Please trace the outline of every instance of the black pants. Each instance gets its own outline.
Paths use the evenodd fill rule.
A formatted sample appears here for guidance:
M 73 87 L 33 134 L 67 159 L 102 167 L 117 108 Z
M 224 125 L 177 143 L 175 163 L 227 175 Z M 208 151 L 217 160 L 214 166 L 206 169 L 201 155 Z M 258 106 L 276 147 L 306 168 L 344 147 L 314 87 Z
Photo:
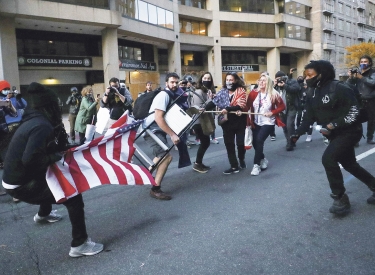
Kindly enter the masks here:
M 268 136 L 275 132 L 275 125 L 266 125 L 260 126 L 255 124 L 255 129 L 252 129 L 253 135 L 253 146 L 255 151 L 254 160 L 254 164 L 260 165 L 260 161 L 265 158 L 263 151 L 264 147 L 264 143 Z
M 331 140 L 322 157 L 322 163 L 325 169 L 328 180 L 333 194 L 341 196 L 345 191 L 343 176 L 339 164 L 340 163 L 344 169 L 363 182 L 371 189 L 375 192 L 375 178 L 366 170 L 359 165 L 356 160 L 354 146 L 361 138 L 363 132 L 355 132 L 353 133 L 344 133 L 335 137 Z
M 236 128 L 223 127 L 223 133 L 224 143 L 226 147 L 229 162 L 232 168 L 238 168 L 238 161 L 236 157 L 235 145 L 236 146 L 237 144 L 238 159 L 243 160 L 245 159 L 245 155 L 246 149 L 245 151 L 244 145 L 245 131 L 246 125 L 242 126 L 244 127 L 240 126 Z M 229 121 L 225 123 L 229 123 L 231 121 Z
M 200 139 L 200 145 L 197 152 L 196 161 L 197 164 L 202 164 L 203 158 L 206 151 L 210 145 L 210 136 L 204 135 L 203 132 L 201 125 L 202 124 L 197 124 L 193 126 L 193 129 L 196 135 L 196 139 Z
M 372 140 L 374 136 L 375 126 L 375 98 L 371 98 L 373 99 L 362 100 L 363 107 L 366 111 L 368 116 L 367 128 L 367 132 L 366 135 L 368 140 Z
M 49 215 L 52 210 L 52 204 L 56 204 L 55 199 L 46 182 L 43 178 L 39 180 L 33 180 L 28 183 L 27 184 L 12 190 L 6 190 L 9 195 L 27 203 L 39 205 L 38 215 L 42 217 Z M 72 239 L 71 246 L 76 247 L 81 245 L 85 242 L 88 237 L 86 230 L 85 220 L 84 213 L 84 204 L 83 199 L 81 194 L 73 197 L 64 202 L 63 204 L 67 209 L 72 227 Z

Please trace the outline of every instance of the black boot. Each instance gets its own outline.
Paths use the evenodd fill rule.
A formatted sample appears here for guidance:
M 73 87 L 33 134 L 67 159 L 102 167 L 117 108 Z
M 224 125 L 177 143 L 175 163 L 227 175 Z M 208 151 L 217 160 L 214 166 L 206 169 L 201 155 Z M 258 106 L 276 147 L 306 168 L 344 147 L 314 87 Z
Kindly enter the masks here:
M 350 209 L 350 202 L 348 196 L 344 193 L 341 197 L 338 195 L 331 194 L 330 196 L 334 199 L 333 205 L 330 207 L 329 211 L 334 214 L 341 215 L 348 213 Z

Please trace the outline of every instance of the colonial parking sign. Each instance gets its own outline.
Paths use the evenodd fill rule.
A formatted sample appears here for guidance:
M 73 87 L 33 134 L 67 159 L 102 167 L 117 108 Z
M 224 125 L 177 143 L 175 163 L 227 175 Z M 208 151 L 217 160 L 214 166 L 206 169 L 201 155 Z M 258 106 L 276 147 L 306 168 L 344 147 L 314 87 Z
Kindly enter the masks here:
M 24 56 L 18 56 L 18 62 L 19 66 L 33 66 L 56 67 L 92 67 L 92 57 L 82 57 L 60 56 L 53 56 L 27 55 Z

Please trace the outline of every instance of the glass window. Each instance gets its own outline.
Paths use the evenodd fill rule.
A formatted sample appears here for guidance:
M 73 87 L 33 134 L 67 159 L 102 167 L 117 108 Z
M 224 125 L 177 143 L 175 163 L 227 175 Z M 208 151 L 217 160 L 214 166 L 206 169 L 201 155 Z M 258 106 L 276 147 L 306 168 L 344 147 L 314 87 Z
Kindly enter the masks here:
M 292 39 L 296 39 L 306 41 L 310 41 L 310 38 L 311 30 L 307 28 L 303 27 L 297 25 L 285 24 L 285 28 L 281 25 L 279 29 L 279 37 L 283 37 Z
M 142 1 L 138 1 L 139 20 L 146 22 L 148 22 L 148 6 L 146 2 Z
M 219 0 L 219 10 L 222 11 L 240 12 L 247 13 L 257 13 L 270 14 L 274 14 L 274 1 L 272 0 Z
M 199 25 L 199 34 L 204 36 L 207 35 L 207 26 L 205 22 L 200 22 Z
M 221 21 L 220 24 L 221 37 L 239 37 L 262 38 L 275 38 L 275 25 L 273 24 L 264 23 L 242 22 L 235 22 Z
M 200 34 L 199 29 L 199 22 L 197 22 L 193 21 L 192 24 L 192 31 L 191 33 L 195 35 L 199 35 Z
M 161 8 L 157 7 L 157 11 L 158 23 L 159 26 L 166 27 L 166 19 L 165 10 Z
M 68 42 L 68 49 L 69 55 L 76 56 L 85 56 L 86 54 L 85 47 L 84 43 L 78 42 Z
M 157 15 L 157 7 L 153 5 L 149 4 L 148 5 L 148 13 L 149 19 L 148 21 L 149 23 L 157 25 L 158 24 Z
M 173 13 L 170 11 L 167 10 L 165 11 L 166 15 L 166 27 L 172 29 L 173 29 L 174 24 L 173 21 L 174 23 L 173 17 Z

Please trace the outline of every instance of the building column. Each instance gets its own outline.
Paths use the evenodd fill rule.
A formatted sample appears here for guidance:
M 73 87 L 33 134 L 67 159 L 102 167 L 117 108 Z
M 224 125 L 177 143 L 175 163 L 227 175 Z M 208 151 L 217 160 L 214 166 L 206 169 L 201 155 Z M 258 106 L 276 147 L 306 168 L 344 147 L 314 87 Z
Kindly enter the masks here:
M 222 76 L 222 69 L 221 46 L 215 44 L 212 48 L 212 49 L 208 51 L 208 69 L 211 73 L 213 77 L 214 84 L 219 87 L 223 86 L 222 81 L 223 81 Z
M 102 47 L 103 59 L 104 81 L 106 86 L 108 83 L 110 78 L 115 77 L 119 78 L 119 64 L 118 49 L 118 45 L 117 28 L 107 28 L 102 31 Z
M 180 42 L 176 41 L 175 42 L 168 45 L 168 68 L 169 72 L 173 72 L 177 73 L 180 77 L 182 77 L 181 72 L 181 59 Z
M 18 65 L 17 49 L 16 44 L 17 46 L 15 27 L 15 22 L 14 18 L 8 17 L 4 17 L 1 19 L 0 30 L 0 79 L 5 80 L 9 82 L 11 86 L 15 86 L 19 91 L 20 89 L 19 70 Z
M 276 72 L 280 71 L 280 52 L 279 48 L 274 48 L 268 51 L 267 52 L 267 71 L 273 80 L 276 73 Z M 284 72 L 287 73 L 289 72 Z

